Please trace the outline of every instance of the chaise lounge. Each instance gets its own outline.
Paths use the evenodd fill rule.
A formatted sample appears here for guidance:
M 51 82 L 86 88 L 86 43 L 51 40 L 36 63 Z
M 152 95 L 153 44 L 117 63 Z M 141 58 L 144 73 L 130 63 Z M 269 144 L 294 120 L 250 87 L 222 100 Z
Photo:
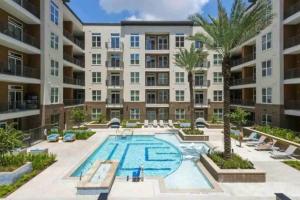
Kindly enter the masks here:
M 69 131 L 65 132 L 65 133 L 63 137 L 63 141 L 66 142 L 71 142 L 75 141 L 76 137 L 74 133 L 70 131 Z
M 275 150 L 271 152 L 270 153 L 272 158 L 279 159 L 284 159 L 289 158 L 293 155 L 297 148 L 296 146 L 290 145 L 289 146 L 284 152 L 283 152 Z
M 51 134 L 47 136 L 47 141 L 50 142 L 58 142 L 59 140 L 59 134 L 57 133 L 53 133 L 55 134 Z
M 262 135 L 259 139 L 258 141 L 250 141 L 246 143 L 246 145 L 251 147 L 252 145 L 252 147 L 257 146 L 264 143 L 266 139 L 266 136 Z

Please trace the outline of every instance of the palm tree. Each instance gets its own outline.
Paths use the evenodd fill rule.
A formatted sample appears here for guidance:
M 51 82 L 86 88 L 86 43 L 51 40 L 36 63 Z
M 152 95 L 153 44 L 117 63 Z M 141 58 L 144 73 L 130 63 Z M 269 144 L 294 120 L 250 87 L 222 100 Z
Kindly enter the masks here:
M 188 77 L 190 96 L 190 100 L 191 120 L 191 129 L 194 130 L 194 125 L 195 121 L 194 116 L 194 89 L 193 91 L 194 83 L 194 72 L 199 68 L 200 64 L 204 62 L 208 54 L 204 52 L 200 49 L 196 49 L 193 43 L 190 48 L 190 50 L 184 49 L 180 49 L 180 51 L 175 57 L 175 65 L 176 65 L 184 69 L 188 72 Z
M 190 38 L 204 42 L 207 47 L 220 53 L 223 58 L 222 67 L 222 71 L 224 83 L 223 93 L 224 93 L 224 144 L 224 158 L 228 160 L 231 156 L 230 122 L 230 89 L 231 67 L 231 50 L 235 47 L 241 44 L 266 26 L 270 21 L 273 15 L 270 12 L 267 0 L 257 0 L 254 6 L 250 8 L 241 0 L 235 0 L 231 10 L 228 14 L 223 4 L 222 6 L 221 0 L 217 0 L 218 14 L 216 18 L 210 16 L 206 17 L 196 14 L 190 18 L 196 25 L 200 25 L 208 34 L 204 34 L 198 33 Z

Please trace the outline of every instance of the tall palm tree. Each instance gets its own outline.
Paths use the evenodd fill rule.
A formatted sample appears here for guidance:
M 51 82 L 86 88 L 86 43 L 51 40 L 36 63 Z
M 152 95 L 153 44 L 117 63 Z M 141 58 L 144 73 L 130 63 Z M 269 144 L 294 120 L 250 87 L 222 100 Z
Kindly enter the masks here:
M 246 3 L 241 0 L 234 0 L 234 2 L 231 10 L 228 14 L 223 4 L 222 6 L 221 0 L 217 0 L 218 14 L 215 18 L 211 16 L 206 17 L 196 14 L 190 18 L 196 25 L 200 25 L 208 34 L 204 34 L 198 33 L 192 37 L 192 39 L 201 41 L 205 43 L 207 47 L 217 51 L 223 56 L 222 68 L 222 72 L 224 80 L 224 89 L 223 87 L 224 98 L 224 158 L 228 160 L 231 156 L 230 122 L 230 89 L 231 67 L 231 50 L 235 47 L 241 44 L 266 26 L 266 24 L 270 22 L 272 15 L 269 8 L 267 0 L 257 0 L 254 6 L 249 9 Z
M 180 51 L 175 57 L 175 65 L 176 65 L 184 69 L 188 72 L 188 77 L 190 96 L 190 100 L 191 120 L 191 128 L 193 131 L 195 126 L 194 111 L 194 88 L 193 90 L 194 84 L 194 76 L 195 72 L 199 67 L 201 63 L 205 62 L 206 56 L 207 58 L 207 53 L 202 51 L 201 49 L 196 49 L 193 43 L 188 51 L 188 49 L 180 49 Z

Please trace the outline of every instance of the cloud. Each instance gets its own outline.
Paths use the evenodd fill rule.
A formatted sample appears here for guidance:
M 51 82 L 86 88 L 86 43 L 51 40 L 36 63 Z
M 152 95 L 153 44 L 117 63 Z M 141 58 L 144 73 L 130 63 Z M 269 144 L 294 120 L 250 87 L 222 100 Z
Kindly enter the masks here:
M 130 16 L 126 20 L 185 20 L 190 15 L 200 11 L 205 4 L 209 2 L 209 0 L 99 0 L 100 6 L 108 13 L 120 13 L 124 11 L 129 12 Z

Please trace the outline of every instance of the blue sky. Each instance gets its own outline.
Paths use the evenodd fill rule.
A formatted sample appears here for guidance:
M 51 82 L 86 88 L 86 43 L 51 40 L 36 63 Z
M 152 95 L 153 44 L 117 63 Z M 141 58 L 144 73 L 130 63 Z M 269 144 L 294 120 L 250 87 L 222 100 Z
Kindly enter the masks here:
M 72 9 L 80 18 L 84 22 L 118 22 L 129 19 L 136 20 L 184 20 L 193 13 L 197 12 L 201 12 L 206 15 L 209 14 L 215 16 L 216 14 L 216 0 L 71 0 L 69 5 Z M 222 0 L 227 9 L 230 9 L 233 0 Z

